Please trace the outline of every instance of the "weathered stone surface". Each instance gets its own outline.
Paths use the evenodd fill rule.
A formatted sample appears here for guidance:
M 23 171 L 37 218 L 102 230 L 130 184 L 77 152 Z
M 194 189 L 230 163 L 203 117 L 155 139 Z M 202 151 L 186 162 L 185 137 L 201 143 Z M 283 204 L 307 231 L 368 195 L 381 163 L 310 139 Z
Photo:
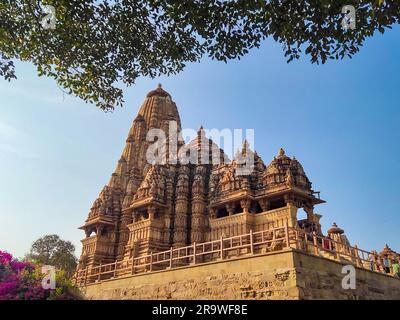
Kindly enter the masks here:
M 341 284 L 343 275 L 341 273 L 343 265 L 337 262 L 315 257 L 294 251 L 287 251 L 278 253 L 200 265 L 185 268 L 175 269 L 110 281 L 104 281 L 100 283 L 88 285 L 86 289 L 86 296 L 90 299 L 202 299 L 207 300 L 230 299 L 254 299 L 259 300 L 292 299 L 400 299 L 400 279 L 362 269 L 356 269 L 356 290 L 343 290 Z

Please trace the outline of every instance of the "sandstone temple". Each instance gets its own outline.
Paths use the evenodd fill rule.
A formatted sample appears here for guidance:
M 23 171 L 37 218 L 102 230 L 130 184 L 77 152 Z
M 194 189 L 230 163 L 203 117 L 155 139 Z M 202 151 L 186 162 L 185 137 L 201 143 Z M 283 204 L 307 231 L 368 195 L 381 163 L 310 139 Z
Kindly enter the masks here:
M 178 141 L 178 149 L 195 154 L 198 161 L 186 163 L 167 161 L 163 163 L 149 163 L 146 154 L 151 144 L 147 138 L 150 129 L 161 129 L 168 134 L 172 122 L 177 124 L 177 132 L 181 132 L 181 122 L 178 110 L 170 95 L 160 86 L 148 93 L 129 131 L 125 147 L 109 182 L 101 191 L 91 208 L 85 223 L 80 227 L 87 235 L 82 241 L 83 247 L 75 279 L 90 299 L 249 299 L 378 298 L 400 298 L 400 280 L 395 277 L 395 271 L 400 255 L 387 247 L 381 253 L 365 251 L 351 245 L 344 232 L 335 224 L 324 235 L 320 223 L 321 216 L 315 212 L 315 206 L 324 202 L 313 188 L 300 162 L 294 157 L 289 157 L 282 148 L 270 163 L 265 163 L 246 141 L 231 161 L 213 140 L 206 138 L 203 127 L 199 129 L 196 138 L 187 144 Z M 343 265 L 353 265 L 357 273 L 357 290 L 342 289 Z M 250 173 L 238 175 L 238 171 L 243 164 L 238 158 L 252 159 Z M 305 210 L 306 218 L 298 219 L 298 210 Z M 171 159 L 172 151 L 166 148 L 166 159 Z

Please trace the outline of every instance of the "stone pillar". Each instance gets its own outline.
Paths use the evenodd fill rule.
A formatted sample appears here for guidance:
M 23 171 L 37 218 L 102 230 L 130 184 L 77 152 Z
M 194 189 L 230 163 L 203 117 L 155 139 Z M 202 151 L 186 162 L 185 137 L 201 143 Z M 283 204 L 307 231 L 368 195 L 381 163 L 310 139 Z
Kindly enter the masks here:
M 288 216 L 288 227 L 296 227 L 297 225 L 297 213 L 298 209 L 292 202 L 288 202 L 289 215 Z
M 126 255 L 127 254 L 126 249 L 126 245 L 127 247 L 130 232 L 127 226 L 128 225 L 133 222 L 132 221 L 132 217 L 133 213 L 129 211 L 124 211 L 121 218 L 120 236 L 117 251 L 117 259 L 119 260 L 123 259 Z
M 216 219 L 217 217 L 217 211 L 219 211 L 215 208 L 210 208 L 209 211 L 210 211 L 210 215 L 211 219 Z
M 96 234 L 98 237 L 101 236 L 101 235 L 103 228 L 101 225 L 97 225 L 96 228 Z
M 284 200 L 287 206 L 288 205 L 294 205 L 294 200 L 292 196 L 287 194 L 284 195 Z
M 198 243 L 204 242 L 205 240 L 204 235 L 205 237 L 205 216 L 206 204 L 204 200 L 200 198 L 198 198 L 193 200 L 192 205 L 192 209 L 191 232 L 191 243 L 195 242 Z
M 251 201 L 247 199 L 243 200 L 242 201 L 241 199 L 240 204 L 243 210 L 243 213 L 249 213 L 249 209 L 251 204 Z
M 167 202 L 166 200 L 167 208 L 163 213 L 165 215 L 164 219 L 165 223 L 164 238 L 164 243 L 169 247 L 172 245 L 173 241 L 173 235 L 174 215 L 173 194 L 174 194 L 173 181 L 174 180 L 170 177 L 167 178 L 166 186 Z
M 229 216 L 233 215 L 235 212 L 234 213 L 235 208 L 234 203 L 228 203 L 226 206 L 226 208 L 229 214 Z
M 188 206 L 188 202 L 186 197 L 179 197 L 176 202 L 176 206 L 174 223 L 174 227 L 173 246 L 176 247 L 185 246 L 187 243 L 187 218 Z
M 131 241 L 133 237 L 130 230 L 128 226 L 138 221 L 138 212 L 134 210 L 132 210 L 124 212 L 123 217 L 123 225 L 125 226 L 123 230 L 124 230 L 122 235 L 121 236 L 120 245 L 124 245 L 123 253 L 124 251 L 123 259 L 129 259 L 131 254 Z M 117 250 L 122 251 L 122 248 Z M 123 237 L 123 242 L 122 240 Z
M 136 211 L 132 211 L 132 215 L 131 213 L 132 217 L 132 223 L 134 223 L 138 221 L 137 212 Z
M 174 225 L 173 246 L 176 247 L 185 246 L 187 243 L 187 220 L 189 208 L 188 202 L 189 198 L 189 168 L 185 166 L 180 166 L 179 170 L 176 189 L 176 197 L 175 210 Z
M 312 206 L 306 206 L 305 205 L 304 210 L 307 214 L 307 218 L 308 220 L 312 220 L 312 218 L 314 214 L 314 207 Z
M 156 209 L 155 207 L 151 206 L 149 206 L 147 210 L 148 212 L 149 220 L 152 221 L 155 219 Z
M 205 234 L 206 228 L 205 224 L 206 204 L 206 188 L 207 183 L 205 180 L 205 176 L 207 171 L 206 167 L 199 166 L 195 169 L 195 173 L 192 185 L 192 206 L 191 210 L 192 214 L 191 219 L 191 231 L 190 240 L 192 244 L 194 242 L 199 243 L 205 241 Z

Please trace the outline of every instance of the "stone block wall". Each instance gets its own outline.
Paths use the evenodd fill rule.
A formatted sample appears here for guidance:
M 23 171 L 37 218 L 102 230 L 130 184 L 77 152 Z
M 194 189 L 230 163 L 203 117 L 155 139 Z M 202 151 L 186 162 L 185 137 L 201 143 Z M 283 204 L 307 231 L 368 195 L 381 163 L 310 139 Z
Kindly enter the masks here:
M 341 285 L 344 274 L 342 274 L 342 268 L 346 264 L 302 253 L 294 252 L 294 257 L 296 273 L 297 285 L 299 289 L 299 295 L 300 299 L 343 299 L 347 300 L 388 299 L 400 299 L 400 280 L 391 276 L 370 271 L 364 269 L 356 268 L 356 290 L 344 290 Z
M 230 299 L 285 300 L 302 299 L 400 299 L 400 279 L 356 268 L 356 290 L 343 290 L 341 284 L 343 276 L 341 273 L 343 264 L 320 257 L 315 257 L 289 248 L 283 251 L 214 262 L 136 275 L 88 285 L 83 291 L 88 299 L 194 299 L 207 300 Z

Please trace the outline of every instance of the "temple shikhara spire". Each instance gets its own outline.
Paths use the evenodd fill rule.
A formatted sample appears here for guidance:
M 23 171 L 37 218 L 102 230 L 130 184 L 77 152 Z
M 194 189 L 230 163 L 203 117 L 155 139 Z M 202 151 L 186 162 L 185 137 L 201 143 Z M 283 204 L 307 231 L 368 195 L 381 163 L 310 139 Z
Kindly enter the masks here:
M 282 147 L 269 164 L 265 164 L 256 151 L 251 150 L 247 139 L 231 161 L 211 139 L 205 137 L 203 126 L 198 129 L 196 138 L 186 144 L 182 141 L 177 143 L 177 153 L 183 149 L 185 153 L 195 151 L 196 157 L 211 161 L 194 163 L 183 163 L 179 159 L 175 162 L 155 163 L 148 162 L 147 153 L 152 143 L 147 138 L 151 129 L 160 129 L 169 136 L 171 123 L 175 123 L 177 132 L 181 133 L 181 122 L 177 107 L 168 93 L 159 84 L 156 89 L 148 93 L 129 131 L 122 154 L 108 183 L 102 190 L 90 209 L 87 219 L 81 228 L 86 236 L 82 241 L 83 247 L 77 271 L 79 281 L 97 281 L 145 271 L 152 271 L 257 253 L 261 254 L 289 248 L 315 254 L 320 249 L 323 257 L 339 261 L 346 259 L 357 265 L 368 265 L 374 254 L 358 261 L 357 248 L 352 248 L 344 232 L 335 223 L 324 236 L 320 222 L 321 216 L 314 211 L 316 205 L 324 203 L 319 192 L 314 191 L 302 165 L 295 157 L 289 157 Z M 237 174 L 242 163 L 237 159 L 251 156 L 253 161 L 250 174 Z M 388 247 L 380 254 L 391 257 L 397 255 Z M 305 219 L 298 220 L 298 209 L 306 211 Z M 168 160 L 171 156 L 172 148 L 168 147 L 165 151 Z

